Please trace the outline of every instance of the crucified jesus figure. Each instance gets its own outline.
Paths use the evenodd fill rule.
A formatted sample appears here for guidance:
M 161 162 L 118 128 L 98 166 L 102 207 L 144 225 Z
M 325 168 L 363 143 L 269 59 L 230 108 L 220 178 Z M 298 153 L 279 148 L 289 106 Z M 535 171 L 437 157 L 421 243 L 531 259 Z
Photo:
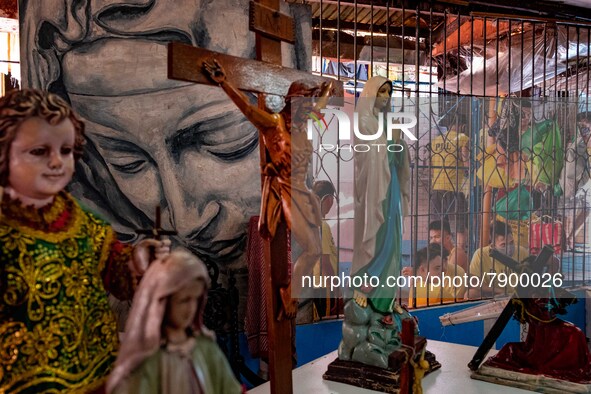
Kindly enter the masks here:
M 307 188 L 306 179 L 310 158 L 313 152 L 313 146 L 307 138 L 306 127 L 309 113 L 318 113 L 327 104 L 329 95 L 334 89 L 334 84 L 330 82 L 317 86 L 305 81 L 296 81 L 291 84 L 285 98 L 285 107 L 278 113 L 270 113 L 253 105 L 243 93 L 227 81 L 225 71 L 215 58 L 212 62 L 204 62 L 203 66 L 207 75 L 225 91 L 247 118 L 260 132 L 266 152 L 261 171 L 263 176 L 262 198 L 259 231 L 264 238 L 272 239 L 280 222 L 283 218 L 298 244 L 302 247 L 303 251 L 295 262 L 292 272 L 292 279 L 300 284 L 304 273 L 312 271 L 314 266 L 320 257 L 321 249 L 320 229 L 321 217 L 319 199 Z M 294 318 L 297 312 L 297 301 L 291 298 L 291 282 L 279 288 L 285 317 Z M 309 100 L 299 100 L 294 103 L 294 97 L 319 97 L 315 105 Z

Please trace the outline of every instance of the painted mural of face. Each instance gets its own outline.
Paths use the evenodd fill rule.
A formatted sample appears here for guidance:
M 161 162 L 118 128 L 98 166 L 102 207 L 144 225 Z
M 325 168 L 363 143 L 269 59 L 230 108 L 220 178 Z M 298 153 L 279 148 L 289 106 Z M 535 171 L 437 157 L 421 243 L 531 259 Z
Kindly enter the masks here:
M 132 94 L 121 87 L 113 86 L 112 90 L 116 98 L 104 91 L 95 96 L 75 93 L 87 82 L 72 74 L 64 80 L 73 106 L 86 121 L 89 139 L 106 165 L 109 173 L 118 188 L 134 207 L 150 218 L 156 205 L 162 206 L 163 222 L 178 232 L 178 241 L 204 258 L 221 264 L 230 263 L 240 256 L 244 249 L 246 224 L 249 216 L 256 214 L 259 202 L 258 132 L 218 88 L 168 81 L 165 74 L 152 78 L 158 83 L 174 85 L 166 89 L 145 89 L 144 94 Z M 126 42 L 119 39 L 92 45 L 67 53 L 63 62 L 65 71 L 116 51 L 123 57 L 130 54 L 139 58 L 142 52 L 153 53 L 155 48 L 166 51 L 163 44 L 144 41 Z M 128 76 L 128 85 L 140 84 L 145 75 Z M 105 66 L 103 70 L 109 72 L 111 67 Z M 107 89 L 103 83 L 101 89 Z
M 72 103 L 87 121 L 87 126 L 93 130 L 88 136 L 96 146 L 118 188 L 134 206 L 150 217 L 156 205 L 162 205 L 163 222 L 175 229 L 181 242 L 200 255 L 226 262 L 237 257 L 244 239 L 244 225 L 250 215 L 255 214 L 259 200 L 258 133 L 230 104 L 215 94 L 195 96 L 197 88 L 190 86 L 174 90 L 124 97 L 115 102 L 72 95 Z M 91 113 L 97 106 L 116 115 L 106 125 L 101 118 L 92 117 Z M 117 108 L 126 108 L 126 114 L 120 113 Z M 164 113 L 158 109 L 167 108 Z
M 133 228 L 145 227 L 153 222 L 155 205 L 162 206 L 163 226 L 178 231 L 177 241 L 208 261 L 223 265 L 235 263 L 244 250 L 248 218 L 257 214 L 260 201 L 260 179 L 257 132 L 219 88 L 167 80 L 166 42 L 176 40 L 243 57 L 251 57 L 254 50 L 254 36 L 248 32 L 247 0 L 229 0 L 222 2 L 181 0 L 173 13 L 165 0 L 148 0 L 141 4 L 135 0 L 90 0 L 88 8 L 59 9 L 64 2 L 49 0 L 40 11 L 30 8 L 29 14 L 42 13 L 35 18 L 51 20 L 61 35 L 56 35 L 60 74 L 49 89 L 64 93 L 85 122 L 90 156 L 95 156 L 82 177 L 91 174 L 95 177 L 87 181 L 106 202 L 97 209 L 105 209 L 124 219 L 125 225 L 115 227 L 133 233 Z M 64 12 L 70 24 L 62 23 L 59 12 Z M 233 20 L 231 32 L 223 21 Z M 88 193 L 84 191 L 77 194 L 84 201 Z M 68 31 L 59 30 L 65 25 L 72 26 Z

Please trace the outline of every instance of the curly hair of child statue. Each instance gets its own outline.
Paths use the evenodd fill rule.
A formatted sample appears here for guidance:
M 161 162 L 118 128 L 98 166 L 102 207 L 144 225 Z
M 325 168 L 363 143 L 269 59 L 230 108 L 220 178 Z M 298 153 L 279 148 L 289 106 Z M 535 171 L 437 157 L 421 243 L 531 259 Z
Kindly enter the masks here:
M 235 378 L 225 357 L 215 342 L 214 336 L 203 324 L 203 316 L 210 280 L 206 267 L 196 256 L 188 252 L 178 250 L 172 252 L 168 258 L 152 263 L 140 283 L 135 295 L 116 364 L 107 384 L 107 393 L 192 392 L 197 393 L 240 393 L 242 388 Z

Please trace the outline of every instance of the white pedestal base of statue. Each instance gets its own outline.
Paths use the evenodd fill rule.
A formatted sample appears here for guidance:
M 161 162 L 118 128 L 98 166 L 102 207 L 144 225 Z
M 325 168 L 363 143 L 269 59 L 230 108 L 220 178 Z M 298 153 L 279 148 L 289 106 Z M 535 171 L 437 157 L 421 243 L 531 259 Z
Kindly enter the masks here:
M 469 375 L 473 372 L 468 369 L 467 365 L 478 348 L 471 346 L 460 345 L 437 341 L 427 340 L 427 349 L 435 354 L 442 367 L 423 378 L 423 390 L 425 394 L 433 393 L 440 394 L 476 393 L 481 394 L 526 394 L 531 392 L 512 387 L 508 387 L 479 380 L 472 379 Z M 336 382 L 323 380 L 322 376 L 326 371 L 328 366 L 337 356 L 337 352 L 335 351 L 293 370 L 293 394 L 331 394 L 369 394 L 378 392 Z M 266 383 L 248 392 L 254 394 L 265 394 L 270 393 L 270 385 Z M 490 350 L 489 356 L 495 354 L 496 350 Z

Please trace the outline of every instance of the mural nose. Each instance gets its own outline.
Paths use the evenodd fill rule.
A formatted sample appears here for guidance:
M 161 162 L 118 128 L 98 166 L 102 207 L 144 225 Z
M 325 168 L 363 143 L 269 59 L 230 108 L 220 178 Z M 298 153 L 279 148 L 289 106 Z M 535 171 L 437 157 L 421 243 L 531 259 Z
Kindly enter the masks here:
M 169 225 L 178 233 L 178 237 L 186 241 L 195 241 L 199 239 L 208 238 L 211 232 L 212 222 L 219 213 L 221 208 L 219 203 L 206 195 L 199 193 L 195 193 L 194 189 L 185 183 L 183 177 L 178 175 L 178 168 L 176 168 L 170 163 L 161 163 L 162 179 L 162 192 L 163 222 Z
M 178 237 L 188 242 L 197 242 L 206 238 L 210 238 L 213 234 L 213 224 L 220 211 L 220 207 L 219 202 L 211 201 L 201 210 L 196 206 L 192 204 L 177 204 L 174 202 L 167 202 L 166 208 L 163 214 L 163 223 L 169 224 L 178 234 Z

